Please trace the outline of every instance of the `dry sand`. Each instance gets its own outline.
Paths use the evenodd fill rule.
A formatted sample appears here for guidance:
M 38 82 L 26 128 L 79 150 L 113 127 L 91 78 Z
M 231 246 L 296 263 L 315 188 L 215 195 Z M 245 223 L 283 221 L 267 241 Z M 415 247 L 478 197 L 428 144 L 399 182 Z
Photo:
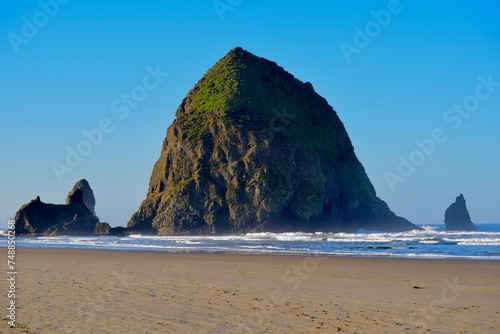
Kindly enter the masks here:
M 5 321 L 0 328 L 5 333 L 271 333 L 500 333 L 500 262 L 321 257 L 269 256 L 194 254 L 173 254 L 150 252 L 52 249 L 19 249 L 17 256 L 18 267 L 17 284 L 17 319 L 19 328 L 9 329 Z M 3 287 L 1 304 L 7 306 L 8 301 Z

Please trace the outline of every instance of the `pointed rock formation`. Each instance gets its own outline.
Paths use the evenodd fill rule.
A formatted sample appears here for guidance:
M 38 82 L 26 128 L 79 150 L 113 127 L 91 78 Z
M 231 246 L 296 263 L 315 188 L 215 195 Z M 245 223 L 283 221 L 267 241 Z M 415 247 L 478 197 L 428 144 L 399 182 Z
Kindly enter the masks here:
M 81 190 L 83 194 L 83 201 L 87 208 L 91 211 L 93 215 L 97 215 L 95 213 L 95 205 L 96 203 L 93 191 L 90 186 L 87 180 L 83 179 L 78 181 L 77 181 L 72 189 L 69 193 L 66 200 L 66 204 L 69 204 L 69 202 L 71 198 L 77 189 Z
M 185 97 L 176 112 L 176 118 L 167 131 L 160 156 L 153 169 L 147 196 L 128 224 L 129 230 L 165 234 L 181 234 L 188 233 L 213 234 L 255 231 L 272 231 L 355 230 L 359 228 L 387 231 L 400 231 L 419 228 L 393 213 L 385 202 L 378 198 L 373 187 L 356 155 L 343 124 L 336 113 L 326 100 L 317 94 L 310 83 L 303 83 L 275 63 L 256 56 L 240 48 L 235 48 L 213 66 Z
M 445 223 L 447 231 L 477 231 L 477 227 L 471 220 L 468 210 L 466 206 L 466 202 L 462 193 L 456 199 L 455 203 L 452 203 L 445 212 Z
M 98 219 L 90 210 L 85 202 L 85 192 L 76 185 L 68 196 L 65 205 L 49 204 L 42 202 L 39 196 L 34 200 L 27 204 L 22 206 L 15 216 L 15 227 L 17 235 L 26 235 L 30 236 L 41 235 L 92 235 Z M 86 195 L 93 197 L 92 191 L 89 186 L 90 192 Z

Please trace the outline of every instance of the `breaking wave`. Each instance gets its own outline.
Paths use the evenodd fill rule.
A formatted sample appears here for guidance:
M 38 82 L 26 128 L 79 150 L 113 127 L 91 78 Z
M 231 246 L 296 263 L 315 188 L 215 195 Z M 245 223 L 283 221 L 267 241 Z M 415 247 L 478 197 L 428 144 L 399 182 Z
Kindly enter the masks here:
M 395 233 L 387 233 L 359 230 L 354 233 L 327 233 L 323 232 L 309 233 L 300 232 L 292 233 L 251 233 L 235 235 L 211 236 L 157 236 L 135 235 L 124 237 L 81 237 L 69 236 L 22 238 L 16 238 L 19 247 L 116 249 L 125 250 L 143 250 L 190 253 L 221 253 L 306 255 L 311 254 L 380 257 L 443 258 L 458 258 L 500 260 L 500 225 L 492 224 L 478 225 L 479 231 L 473 232 L 446 232 L 443 225 L 424 226 L 422 230 L 417 230 Z M 0 246 L 6 246 L 6 238 L 0 238 Z

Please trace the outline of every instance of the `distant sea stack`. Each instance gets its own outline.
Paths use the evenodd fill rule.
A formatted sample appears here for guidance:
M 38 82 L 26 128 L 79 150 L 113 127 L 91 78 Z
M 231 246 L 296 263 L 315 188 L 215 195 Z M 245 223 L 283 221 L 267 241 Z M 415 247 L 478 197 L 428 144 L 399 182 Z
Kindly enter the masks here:
M 136 231 L 154 231 L 160 234 L 217 234 L 262 231 L 353 231 L 360 228 L 384 231 L 401 231 L 419 228 L 403 218 L 396 216 L 384 201 L 378 198 L 364 168 L 355 155 L 353 147 L 342 122 L 327 101 L 315 92 L 311 83 L 303 83 L 274 62 L 256 56 L 240 48 L 235 48 L 213 66 L 185 97 L 176 112 L 176 118 L 167 131 L 160 156 L 153 169 L 146 198 L 128 224 L 128 229 Z
M 96 203 L 93 191 L 90 186 L 87 180 L 83 179 L 78 181 L 77 181 L 73 188 L 72 189 L 69 193 L 66 200 L 66 204 L 69 204 L 70 200 L 78 188 L 79 189 L 81 190 L 83 195 L 83 201 L 86 207 L 91 211 L 93 215 L 96 215 L 95 210 L 95 205 Z
M 27 204 L 22 206 L 15 216 L 15 227 L 17 235 L 33 236 L 40 235 L 92 235 L 98 221 L 93 211 L 95 203 L 95 199 L 91 188 L 86 180 L 80 180 L 75 185 L 68 195 L 65 205 L 49 204 L 42 202 L 39 196 Z M 87 201 L 92 198 L 91 202 Z
M 462 193 L 456 199 L 455 203 L 452 203 L 445 212 L 445 223 L 447 231 L 477 231 L 477 227 L 472 221 L 469 214 L 468 210 L 466 206 L 466 201 Z

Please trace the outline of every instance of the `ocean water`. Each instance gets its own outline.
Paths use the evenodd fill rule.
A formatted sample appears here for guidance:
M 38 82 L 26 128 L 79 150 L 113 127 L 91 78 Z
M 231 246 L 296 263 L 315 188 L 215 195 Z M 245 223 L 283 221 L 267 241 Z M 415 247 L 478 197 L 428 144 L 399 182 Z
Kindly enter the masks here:
M 47 237 L 16 237 L 17 248 L 59 248 L 104 249 L 152 251 L 183 253 L 225 253 L 248 254 L 315 255 L 374 257 L 454 259 L 500 260 L 500 224 L 478 224 L 478 232 L 446 232 L 444 225 L 436 225 L 424 226 L 422 231 L 412 231 L 397 233 L 384 233 L 360 230 L 355 233 L 326 233 L 322 232 L 310 233 L 252 233 L 236 235 L 214 236 L 154 236 L 136 235 L 125 237 L 83 237 L 69 236 Z M 6 247 L 8 238 L 2 237 L 0 241 L 0 247 Z

